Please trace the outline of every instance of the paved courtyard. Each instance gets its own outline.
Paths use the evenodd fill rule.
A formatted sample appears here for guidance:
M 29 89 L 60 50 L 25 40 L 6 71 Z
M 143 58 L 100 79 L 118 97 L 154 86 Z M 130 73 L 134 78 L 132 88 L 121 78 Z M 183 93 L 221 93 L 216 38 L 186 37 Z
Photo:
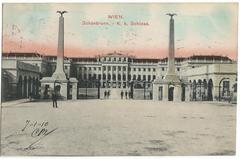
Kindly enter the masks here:
M 2 128 L 1 141 L 2 155 L 78 155 L 82 156 L 109 155 L 113 156 L 164 155 L 231 155 L 235 154 L 236 120 L 236 105 L 210 102 L 178 102 L 180 103 L 136 100 L 79 100 L 77 101 L 58 101 L 59 109 L 53 109 L 51 101 L 45 102 L 31 102 L 5 106 L 2 109 Z

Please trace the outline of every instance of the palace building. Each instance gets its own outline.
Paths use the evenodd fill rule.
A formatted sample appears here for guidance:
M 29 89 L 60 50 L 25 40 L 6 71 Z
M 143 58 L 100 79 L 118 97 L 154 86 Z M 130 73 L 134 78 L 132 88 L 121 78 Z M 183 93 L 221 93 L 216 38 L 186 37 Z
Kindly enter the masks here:
M 120 91 L 128 92 L 128 98 L 137 99 L 153 99 L 153 83 L 156 78 L 161 78 L 163 79 L 167 72 L 168 64 L 168 58 L 157 59 L 139 58 L 115 52 L 94 57 L 86 57 L 64 58 L 64 71 L 68 79 L 74 77 L 78 80 L 77 90 L 77 98 L 104 98 L 104 91 L 109 90 L 112 92 L 113 98 L 120 98 Z M 227 57 L 219 56 L 193 55 L 193 56 L 182 58 L 175 58 L 175 70 L 180 79 L 188 84 L 190 89 L 189 94 L 189 100 L 195 101 L 204 100 L 219 100 L 219 94 L 222 99 L 229 99 L 235 91 L 236 94 L 237 82 L 237 63 Z M 45 56 L 38 53 L 2 53 L 2 68 L 3 70 L 2 83 L 3 88 L 2 99 L 5 100 L 28 97 L 31 93 L 37 97 L 48 98 L 50 97 L 50 89 L 44 88 L 40 89 L 41 85 L 39 81 L 45 77 L 51 76 L 55 72 L 57 57 L 55 56 Z M 68 98 L 71 99 L 71 85 L 68 91 Z M 158 96 L 156 100 L 161 100 L 162 96 Z

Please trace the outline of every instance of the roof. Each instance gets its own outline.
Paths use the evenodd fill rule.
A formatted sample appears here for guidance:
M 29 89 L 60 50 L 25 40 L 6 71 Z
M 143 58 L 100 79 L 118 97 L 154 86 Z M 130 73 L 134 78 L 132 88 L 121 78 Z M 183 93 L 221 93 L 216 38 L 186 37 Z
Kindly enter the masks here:
M 194 55 L 189 57 L 186 59 L 196 60 L 194 59 L 202 60 L 206 60 L 204 59 L 209 60 L 214 60 L 212 59 L 217 60 L 228 60 L 232 61 L 229 57 L 225 56 L 215 55 Z
M 93 57 L 73 57 L 69 58 L 72 59 L 72 62 L 97 62 L 97 58 Z
M 14 56 L 19 57 L 41 57 L 43 56 L 39 53 L 35 52 L 10 52 L 8 53 L 2 53 L 2 56 L 5 57 L 16 57 Z

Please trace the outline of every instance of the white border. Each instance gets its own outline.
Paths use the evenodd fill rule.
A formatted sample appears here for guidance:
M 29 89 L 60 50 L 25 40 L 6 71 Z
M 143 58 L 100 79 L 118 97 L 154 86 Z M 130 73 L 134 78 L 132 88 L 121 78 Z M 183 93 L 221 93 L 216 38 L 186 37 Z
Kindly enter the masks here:
M 239 23 L 240 21 L 239 0 L 0 0 L 1 4 L 0 8 L 0 12 L 2 13 L 2 4 L 5 3 L 100 3 L 152 3 L 202 3 L 234 3 L 234 2 L 238 3 L 238 38 L 240 37 L 240 28 Z M 109 158 L 109 159 L 116 158 L 124 158 L 128 159 L 137 158 L 147 158 L 154 159 L 158 158 L 171 159 L 192 159 L 190 158 L 199 159 L 203 158 L 206 159 L 240 159 L 240 139 L 239 135 L 240 129 L 240 120 L 239 116 L 240 116 L 239 104 L 237 104 L 237 116 L 236 131 L 237 129 L 236 138 L 236 156 L 148 156 L 134 157 L 128 156 L 118 157 L 106 157 Z M 1 36 L 0 40 L 1 44 L 0 46 L 0 50 L 2 50 L 2 15 L 1 13 L 0 15 L 0 36 Z M 98 159 L 107 158 L 103 157 L 99 156 L 101 157 L 76 157 L 79 158 L 85 158 Z M 240 83 L 239 85 L 238 83 L 238 100 L 237 100 L 239 103 L 240 95 Z M 239 43 L 240 40 L 238 39 L 238 56 L 239 57 L 240 50 Z M 239 83 L 240 66 L 238 65 L 238 82 Z M 0 66 L 2 66 L 1 64 L 1 60 L 2 54 L 0 56 Z M 69 158 L 72 156 L 62 156 L 65 158 Z M 15 159 L 20 157 L 7 157 Z M 33 158 L 40 158 L 39 155 Z M 240 59 L 238 58 L 238 64 L 240 63 Z M 1 156 L 0 157 L 1 158 L 7 158 L 3 156 Z M 51 158 L 49 157 L 44 157 L 47 159 Z M 1 75 L 1 68 L 0 70 L 0 77 Z M 32 158 L 34 157 L 25 157 L 28 158 Z M 51 157 L 52 158 L 59 158 L 57 157 Z M 1 88 L 0 90 L 0 95 L 1 93 Z M 0 81 L 0 85 L 1 87 L 1 83 Z

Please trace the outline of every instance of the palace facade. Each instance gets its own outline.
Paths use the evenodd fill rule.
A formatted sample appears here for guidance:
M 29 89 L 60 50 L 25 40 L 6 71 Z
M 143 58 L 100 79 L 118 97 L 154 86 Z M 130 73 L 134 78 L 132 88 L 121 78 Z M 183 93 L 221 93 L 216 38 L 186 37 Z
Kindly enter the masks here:
M 67 78 L 74 77 L 78 80 L 78 94 L 81 94 L 84 88 L 89 88 L 89 94 L 91 89 L 97 88 L 100 95 L 97 96 L 100 98 L 104 98 L 103 94 L 106 89 L 111 90 L 115 89 L 132 92 L 135 91 L 135 99 L 152 99 L 152 84 L 155 79 L 164 78 L 168 68 L 168 59 L 166 58 L 159 59 L 139 58 L 115 52 L 94 57 L 80 57 L 64 58 L 64 69 Z M 229 58 L 221 56 L 205 55 L 192 55 L 194 56 L 187 57 L 175 58 L 175 70 L 180 79 L 189 84 L 190 88 L 190 100 L 215 100 L 232 98 L 233 94 L 237 92 L 237 63 Z M 19 98 L 29 97 L 30 94 L 37 96 L 41 95 L 39 80 L 40 80 L 44 77 L 48 77 L 52 75 L 56 68 L 57 56 L 45 56 L 38 53 L 3 53 L 2 55 L 3 67 L 2 65 L 3 72 L 2 81 L 4 88 L 2 95 L 2 100 L 7 100 Z M 141 97 L 137 98 L 137 91 L 145 94 Z M 47 95 L 49 90 L 43 87 L 45 95 Z M 9 94 L 9 90 L 15 90 L 16 93 Z M 69 89 L 69 98 L 71 98 L 71 86 Z M 14 78 L 13 82 L 4 79 Z M 133 97 L 133 93 L 129 97 L 129 98 Z M 157 98 L 161 101 L 161 96 Z M 9 86 L 11 85 L 16 85 L 16 87 Z M 25 73 L 22 75 L 23 69 Z M 9 78 L 9 71 L 11 75 Z

